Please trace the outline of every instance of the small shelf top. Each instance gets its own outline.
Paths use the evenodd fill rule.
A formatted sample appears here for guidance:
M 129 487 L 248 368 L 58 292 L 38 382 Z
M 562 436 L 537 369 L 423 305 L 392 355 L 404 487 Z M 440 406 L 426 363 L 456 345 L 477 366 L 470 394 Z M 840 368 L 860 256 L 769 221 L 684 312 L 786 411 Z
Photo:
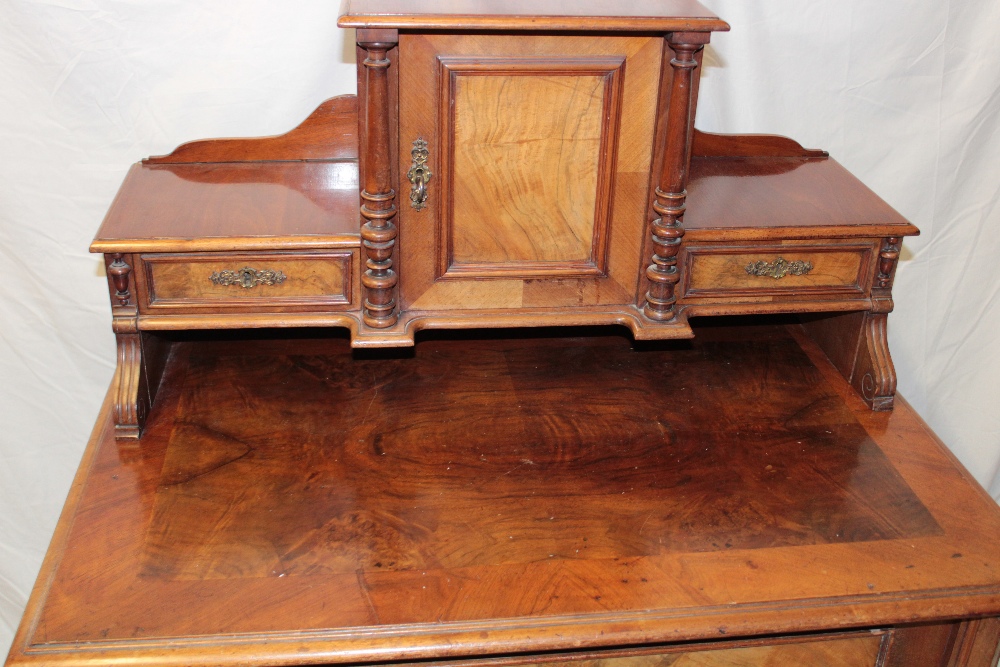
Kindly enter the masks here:
M 673 32 L 678 31 L 728 31 L 729 25 L 695 0 L 646 0 L 624 3 L 619 0 L 472 0 L 447 0 L 431 3 L 414 0 L 344 0 L 338 26 L 348 28 L 499 30 L 630 31 Z
M 777 230 L 786 236 L 790 233 L 797 238 L 857 238 L 916 235 L 920 231 L 842 166 L 831 158 L 765 156 L 761 157 L 696 157 L 692 159 L 684 224 L 687 231 L 686 240 L 727 241 L 738 239 L 767 238 Z
M 131 168 L 91 247 L 91 252 L 186 252 L 216 250 L 299 249 L 314 247 L 357 247 L 359 243 L 357 162 L 353 160 L 332 161 L 196 163 L 186 164 L 136 164 Z

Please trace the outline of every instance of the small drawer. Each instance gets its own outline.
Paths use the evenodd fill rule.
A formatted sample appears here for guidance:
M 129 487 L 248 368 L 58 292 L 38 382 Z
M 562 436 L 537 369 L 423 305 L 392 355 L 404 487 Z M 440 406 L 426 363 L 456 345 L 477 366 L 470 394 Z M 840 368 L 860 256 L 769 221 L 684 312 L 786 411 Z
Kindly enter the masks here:
M 353 279 L 357 257 L 356 249 L 304 253 L 170 253 L 142 255 L 144 285 L 139 285 L 145 311 L 173 309 L 346 310 L 355 302 Z
M 777 638 L 770 640 L 739 640 L 700 645 L 688 650 L 677 647 L 659 651 L 639 648 L 628 651 L 609 652 L 578 660 L 554 659 L 541 659 L 523 663 L 535 667 L 666 667 L 670 665 L 681 667 L 757 667 L 765 665 L 809 666 L 818 665 L 845 667 L 875 667 L 879 662 L 879 654 L 889 634 L 876 631 L 845 634 L 838 637 L 806 636 L 797 639 Z M 484 661 L 483 665 L 498 664 Z
M 859 297 L 867 294 L 872 278 L 875 244 L 866 242 L 862 244 L 806 245 L 792 245 L 726 246 L 711 244 L 694 244 L 684 247 L 685 279 L 683 293 L 685 299 L 713 298 L 806 296 L 817 297 Z

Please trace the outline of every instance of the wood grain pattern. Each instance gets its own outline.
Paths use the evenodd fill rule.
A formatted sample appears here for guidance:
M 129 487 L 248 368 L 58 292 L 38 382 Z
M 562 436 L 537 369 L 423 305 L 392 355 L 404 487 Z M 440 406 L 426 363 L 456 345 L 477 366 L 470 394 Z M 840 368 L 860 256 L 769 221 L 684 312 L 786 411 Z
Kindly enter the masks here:
M 960 624 L 956 633 L 956 643 L 952 658 L 947 667 L 996 667 L 1000 661 L 1000 618 L 994 618 L 970 619 Z
M 949 667 L 949 657 L 952 653 L 959 627 L 959 623 L 944 623 L 942 624 L 933 624 L 911 625 L 893 629 L 880 667 L 909 667 L 919 665 L 923 667 Z
M 749 135 L 706 133 L 695 129 L 692 142 L 692 157 L 730 158 L 735 157 L 778 157 L 823 158 L 829 157 L 829 153 L 823 150 L 803 148 L 799 143 L 785 136 L 756 134 Z
M 265 248 L 339 247 L 360 245 L 357 217 L 358 188 L 357 163 L 347 162 L 262 162 L 220 164 L 136 165 L 129 171 L 91 246 L 91 252 L 134 252 L 232 250 Z
M 685 266 L 685 280 L 682 291 L 685 299 L 773 296 L 802 296 L 823 293 L 834 297 L 867 294 L 873 262 L 874 249 L 873 242 L 864 244 L 846 245 L 840 244 L 821 246 L 814 245 L 760 246 L 689 245 L 682 258 Z M 808 262 L 812 268 L 802 275 L 789 274 L 779 278 L 749 274 L 746 269 L 749 264 L 760 261 L 773 263 L 779 260 Z
M 765 238 L 769 235 L 804 238 L 907 236 L 919 233 L 917 229 L 833 159 L 767 157 L 763 158 L 692 158 L 688 195 L 688 210 L 684 220 L 689 240 L 732 240 L 736 238 Z
M 442 195 L 453 203 L 445 209 L 442 275 L 553 274 L 605 273 L 607 240 L 611 211 L 611 191 L 619 116 L 624 56 L 610 59 L 517 60 L 505 61 L 490 60 L 485 67 L 474 60 L 442 58 L 442 108 L 451 108 L 450 126 L 442 134 L 442 149 L 450 162 L 446 175 L 452 175 Z
M 143 313 L 161 309 L 222 308 L 237 306 L 257 308 L 305 306 L 341 308 L 352 303 L 354 295 L 352 286 L 356 259 L 355 253 L 350 250 L 305 254 L 263 253 L 211 253 L 189 254 L 181 253 L 142 255 L 142 262 L 145 272 Z M 277 285 L 259 284 L 250 288 L 213 283 L 211 275 L 225 271 L 238 271 L 245 267 L 280 272 L 283 277 Z
M 358 159 L 357 115 L 358 111 L 357 97 L 353 95 L 344 95 L 327 99 L 305 120 L 291 131 L 278 136 L 234 139 L 213 139 L 185 143 L 167 155 L 150 157 L 143 160 L 143 164 L 165 164 L 278 161 Z
M 818 350 L 774 327 L 703 327 L 693 343 L 636 348 L 623 337 L 430 339 L 412 355 L 351 355 L 346 338 L 269 340 L 215 336 L 203 342 L 178 342 L 140 450 L 122 450 L 103 438 L 68 537 L 25 641 L 15 648 L 15 663 L 82 664 L 141 659 L 162 664 L 266 664 L 376 660 L 541 651 L 778 633 L 993 613 L 1000 609 L 1000 567 L 992 538 L 1000 534 L 1000 512 L 964 475 L 904 403 L 893 414 L 871 413 Z M 662 399 L 667 376 L 674 378 L 670 402 Z
M 429 142 L 434 174 L 427 207 L 418 212 L 405 205 L 400 212 L 400 261 L 408 273 L 400 286 L 404 309 L 474 309 L 494 307 L 493 303 L 467 297 L 490 289 L 460 286 L 487 276 L 496 281 L 520 280 L 522 295 L 505 293 L 504 305 L 516 300 L 537 307 L 559 308 L 578 305 L 582 293 L 585 305 L 633 303 L 637 283 L 653 140 L 652 138 L 663 41 L 651 37 L 561 36 L 558 40 L 532 35 L 509 36 L 440 34 L 426 35 L 402 34 L 400 44 L 400 135 L 405 143 L 421 137 Z M 457 80 L 514 86 L 522 97 L 544 92 L 567 102 L 574 100 L 554 84 L 579 79 L 594 84 L 585 120 L 592 136 L 600 126 L 600 148 L 587 147 L 589 169 L 593 175 L 594 159 L 601 161 L 592 195 L 551 175 L 542 180 L 536 142 L 511 144 L 506 148 L 520 156 L 524 177 L 506 169 L 496 178 L 481 179 L 452 167 L 445 157 L 453 140 L 450 104 L 443 104 L 442 89 L 452 90 L 445 67 L 454 66 L 470 73 L 457 76 Z M 497 262 L 461 265 L 462 252 L 484 254 L 488 260 L 503 258 L 498 244 L 490 247 L 477 216 L 496 218 L 499 214 L 490 207 L 518 207 L 511 224 L 504 223 L 502 243 L 518 262 L 506 269 Z M 556 124 L 532 104 L 512 100 L 505 124 L 528 136 L 540 129 L 557 145 L 564 139 Z M 590 285 L 571 294 L 556 289 L 546 299 L 535 280 L 548 273 L 553 282 L 590 272 Z M 449 219 L 455 219 L 455 230 L 474 232 L 474 244 L 465 251 L 455 244 L 457 269 L 449 259 Z M 466 196 L 453 200 L 451 192 L 458 194 L 457 179 L 477 179 L 475 190 L 487 193 L 481 202 Z M 538 191 L 557 202 L 510 198 L 504 186 L 513 180 L 521 192 Z M 610 208 L 609 230 L 602 230 L 600 210 Z M 607 77 L 603 98 L 597 102 L 598 77 Z M 404 174 L 409 167 L 409 156 L 400 156 L 398 171 Z M 488 114 L 488 104 L 470 99 L 470 104 Z M 517 225 L 527 225 L 529 232 L 519 239 Z M 441 85 L 432 89 L 420 82 L 438 80 Z M 548 81 L 537 88 L 537 74 L 544 74 Z M 614 73 L 624 59 L 623 75 Z M 461 268 L 471 269 L 473 275 L 462 275 Z M 549 241 L 562 245 L 548 250 Z
M 665 32 L 689 30 L 729 30 L 728 25 L 695 0 L 667 0 L 635 2 L 626 5 L 612 0 L 550 0 L 543 4 L 529 0 L 481 0 L 473 5 L 461 2 L 437 2 L 431 6 L 411 0 L 350 0 L 343 7 L 337 26 L 353 28 L 386 28 L 444 30 L 484 30 L 492 29 L 517 30 L 577 30 Z

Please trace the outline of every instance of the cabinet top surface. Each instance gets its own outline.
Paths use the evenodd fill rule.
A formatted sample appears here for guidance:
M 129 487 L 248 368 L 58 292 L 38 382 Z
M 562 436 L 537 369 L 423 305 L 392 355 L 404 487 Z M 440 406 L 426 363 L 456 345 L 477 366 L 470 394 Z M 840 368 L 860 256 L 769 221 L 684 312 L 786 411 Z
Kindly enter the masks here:
M 501 30 L 561 30 L 614 31 L 722 31 L 730 29 L 727 24 L 695 0 L 647 0 L 625 3 L 615 0 L 452 0 L 432 3 L 415 0 L 345 0 L 339 23 L 340 27 L 368 28 Z
M 182 342 L 174 350 L 141 446 L 116 445 L 105 415 L 87 454 L 14 648 L 12 664 L 93 665 L 128 659 L 147 664 L 264 664 L 359 662 L 712 638 L 963 616 L 1000 611 L 1000 511 L 974 486 L 905 402 L 892 413 L 871 413 L 819 351 L 794 328 L 705 327 L 693 342 L 637 347 L 624 337 L 429 339 L 410 356 L 353 357 L 344 338 Z

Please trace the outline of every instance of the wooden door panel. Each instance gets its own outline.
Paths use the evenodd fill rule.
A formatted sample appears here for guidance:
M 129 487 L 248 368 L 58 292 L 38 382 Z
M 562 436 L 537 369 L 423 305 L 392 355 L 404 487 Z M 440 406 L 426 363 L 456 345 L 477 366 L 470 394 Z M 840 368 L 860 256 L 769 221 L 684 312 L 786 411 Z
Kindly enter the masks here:
M 443 71 L 441 107 L 451 110 L 442 136 L 443 176 L 453 204 L 445 207 L 441 228 L 445 235 L 439 267 L 439 275 L 605 275 L 607 227 L 610 215 L 608 180 L 613 171 L 615 129 L 619 123 L 618 115 L 623 57 L 598 59 L 584 58 L 492 61 L 486 65 L 471 59 L 442 59 Z
M 400 39 L 400 174 L 410 170 L 410 148 L 417 139 L 427 141 L 432 172 L 426 204 L 418 210 L 405 199 L 399 215 L 401 303 L 407 309 L 562 307 L 633 303 L 637 290 L 644 230 L 663 40 L 650 37 L 564 37 L 557 41 L 535 36 L 446 35 L 402 35 Z

